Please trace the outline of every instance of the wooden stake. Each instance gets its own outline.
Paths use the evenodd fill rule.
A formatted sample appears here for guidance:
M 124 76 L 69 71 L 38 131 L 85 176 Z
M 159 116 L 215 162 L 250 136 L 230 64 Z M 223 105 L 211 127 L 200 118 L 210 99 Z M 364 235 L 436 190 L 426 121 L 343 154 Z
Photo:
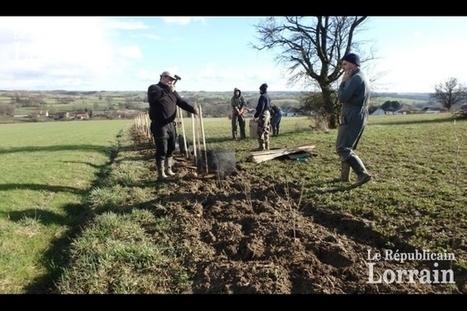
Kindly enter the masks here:
M 185 155 L 188 160 L 189 158 L 189 152 L 187 147 L 186 134 L 185 129 L 182 112 L 180 107 L 177 106 L 177 114 L 179 121 L 181 125 L 183 138 L 185 151 Z M 180 144 L 180 141 L 179 142 Z
M 193 153 L 194 157 L 193 161 L 195 166 L 197 166 L 197 153 L 196 136 L 196 124 L 194 116 L 194 114 L 191 115 L 192 121 L 192 126 L 193 144 Z
M 202 109 L 201 105 L 198 105 L 199 116 L 200 118 L 201 129 L 202 133 L 203 145 L 205 156 L 205 169 L 207 175 L 208 173 L 208 161 L 206 144 L 204 127 L 202 115 Z

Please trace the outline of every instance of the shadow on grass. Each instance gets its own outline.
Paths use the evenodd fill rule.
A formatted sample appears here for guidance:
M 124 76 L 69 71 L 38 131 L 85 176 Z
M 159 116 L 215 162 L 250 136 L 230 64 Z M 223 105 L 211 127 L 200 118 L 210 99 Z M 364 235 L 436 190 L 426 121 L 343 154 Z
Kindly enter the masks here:
M 18 220 L 28 214 L 32 215 L 37 214 L 41 218 L 41 222 L 47 225 L 54 224 L 70 228 L 60 237 L 54 240 L 49 248 L 42 255 L 40 261 L 43 266 L 47 268 L 47 273 L 32 281 L 25 289 L 25 294 L 60 294 L 56 289 L 62 273 L 69 267 L 71 259 L 69 255 L 71 244 L 81 233 L 87 226 L 88 223 L 92 223 L 95 218 L 101 214 L 111 211 L 116 213 L 123 214 L 130 213 L 136 208 L 140 210 L 157 203 L 156 200 L 132 206 L 128 205 L 124 206 L 103 207 L 98 209 L 92 209 L 88 206 L 84 204 L 70 204 L 63 207 L 66 212 L 65 216 L 55 214 L 44 211 L 30 210 L 14 215 L 10 218 Z
M 47 269 L 47 273 L 36 279 L 25 288 L 25 294 L 52 294 L 57 293 L 56 287 L 62 274 L 70 263 L 70 259 L 69 255 L 71 244 L 82 232 L 97 216 L 110 210 L 120 213 L 129 213 L 135 208 L 142 209 L 156 204 L 155 200 L 131 206 L 106 206 L 98 208 L 94 208 L 85 203 L 77 204 L 69 204 L 62 207 L 66 215 L 60 215 L 41 210 L 31 209 L 21 212 L 9 213 L 12 220 L 17 221 L 25 217 L 39 217 L 42 223 L 46 225 L 54 224 L 69 229 L 60 236 L 51 242 L 51 246 L 43 253 L 40 259 L 43 266 Z M 111 165 L 116 162 L 117 157 L 120 151 L 133 150 L 139 149 L 135 146 L 124 147 L 120 146 L 113 146 L 105 149 L 105 153 L 109 156 L 108 162 L 100 166 L 86 162 L 80 162 L 92 166 L 98 170 L 96 177 L 90 188 L 91 189 L 101 186 L 106 180 L 111 172 Z M 21 186 L 36 190 L 63 191 L 73 191 L 81 195 L 84 203 L 89 190 L 79 190 L 69 187 L 61 187 L 38 185 L 30 185 L 26 184 Z M 71 146 L 77 150 L 97 150 L 104 147 L 87 145 L 83 147 L 82 145 Z M 45 149 L 46 151 L 69 150 L 69 146 L 52 146 Z M 7 185 L 2 188 L 6 190 L 19 187 L 17 185 Z M 22 148 L 22 151 L 31 150 L 35 150 L 34 147 Z M 42 148 L 37 148 L 37 150 L 45 150 Z
M 0 184 L 0 191 L 17 190 L 17 189 L 26 190 L 43 191 L 47 191 L 56 193 L 61 192 L 68 192 L 80 195 L 84 195 L 88 192 L 87 191 L 72 187 L 64 186 L 56 186 L 36 184 L 30 184 L 13 183 L 9 184 Z
M 45 152 L 68 151 L 93 151 L 106 154 L 112 157 L 112 153 L 116 152 L 115 151 L 115 146 L 90 145 L 53 145 L 49 146 L 30 146 L 14 147 L 6 149 L 0 149 L 0 154 L 9 154 L 21 152 L 29 153 L 30 152 Z M 126 149 L 122 148 L 120 150 L 124 151 Z
M 24 289 L 26 294 L 53 294 L 55 290 L 55 285 L 62 272 L 62 268 L 67 265 L 68 259 L 67 254 L 69 246 L 75 237 L 80 233 L 84 223 L 88 221 L 92 214 L 87 206 L 80 204 L 70 204 L 63 207 L 66 212 L 64 216 L 44 211 L 30 210 L 20 213 L 10 214 L 11 219 L 19 219 L 33 213 L 37 214 L 43 224 L 48 225 L 53 224 L 57 224 L 61 226 L 70 228 L 60 237 L 51 242 L 50 246 L 42 255 L 40 259 L 41 264 L 47 269 L 46 273 L 40 277 L 34 280 Z
M 48 225 L 53 224 L 57 224 L 64 228 L 70 228 L 62 234 L 62 235 L 51 242 L 51 246 L 43 253 L 40 259 L 43 266 L 47 269 L 46 273 L 32 282 L 25 289 L 25 294 L 39 294 L 56 293 L 56 285 L 60 277 L 70 260 L 68 255 L 71 243 L 96 216 L 100 212 L 105 212 L 94 209 L 85 203 L 80 204 L 69 204 L 62 207 L 66 215 L 60 215 L 46 211 L 30 210 L 19 212 L 10 213 L 10 218 L 17 221 L 26 216 L 36 216 L 40 217 L 42 223 Z M 109 156 L 109 161 L 103 165 L 97 166 L 93 164 L 87 163 L 98 169 L 95 179 L 90 188 L 99 187 L 103 181 L 107 178 L 110 172 L 110 166 L 114 163 L 119 151 L 132 148 L 121 148 L 113 147 L 107 148 L 100 146 L 99 147 L 88 145 L 77 145 L 71 147 L 77 150 L 96 150 L 105 148 L 106 152 Z M 82 196 L 84 202 L 88 191 L 79 190 L 69 187 L 61 187 L 38 185 L 22 185 L 37 190 L 62 191 L 74 191 Z M 13 151 L 42 150 L 50 151 L 63 150 L 69 150 L 70 146 L 50 146 L 52 147 L 40 148 L 29 147 L 23 148 L 19 148 Z M 8 189 L 17 188 L 18 185 L 2 185 L 3 189 Z

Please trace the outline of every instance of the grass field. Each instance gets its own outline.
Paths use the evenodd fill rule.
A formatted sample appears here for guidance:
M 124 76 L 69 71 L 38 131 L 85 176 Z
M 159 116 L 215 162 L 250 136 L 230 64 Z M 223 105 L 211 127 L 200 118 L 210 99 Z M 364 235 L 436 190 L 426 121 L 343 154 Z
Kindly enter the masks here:
M 2 167 L 0 179 L 0 293 L 20 293 L 27 290 L 34 280 L 39 280 L 45 275 L 55 275 L 60 268 L 60 252 L 55 249 L 54 244 L 66 241 L 69 228 L 76 225 L 84 212 L 82 202 L 95 180 L 98 172 L 107 165 L 111 155 L 115 149 L 116 137 L 126 130 L 129 122 L 122 121 L 56 122 L 0 125 L 0 160 Z
M 179 224 L 176 218 L 160 218 L 157 211 L 165 210 L 160 198 L 170 191 L 170 185 L 157 184 L 151 154 L 145 158 L 133 144 L 127 121 L 89 121 L 0 125 L 0 159 L 3 165 L 0 181 L 0 293 L 50 292 L 73 293 L 178 293 L 191 289 L 190 272 L 181 259 L 188 252 L 197 252 L 179 243 L 177 236 Z M 310 129 L 312 121 L 305 118 L 282 118 L 281 136 L 272 138 L 271 148 L 316 142 L 316 156 L 306 163 L 298 164 L 291 161 L 270 161 L 259 165 L 247 161 L 251 150 L 257 147 L 256 140 L 234 141 L 230 140 L 230 122 L 226 119 L 205 119 L 204 124 L 208 148 L 235 149 L 238 164 L 253 175 L 261 174 L 272 183 L 286 178 L 290 187 L 304 187 L 302 201 L 316 209 L 351 215 L 372 221 L 374 230 L 392 244 L 395 236 L 414 247 L 455 253 L 459 269 L 467 269 L 466 235 L 467 201 L 465 197 L 467 160 L 464 156 L 467 150 L 467 121 L 453 121 L 448 114 L 430 115 L 372 116 L 357 151 L 374 177 L 373 181 L 354 191 L 328 190 L 327 181 L 338 175 L 339 163 L 334 150 L 336 131 L 316 132 Z M 191 137 L 191 119 L 185 119 L 186 136 Z

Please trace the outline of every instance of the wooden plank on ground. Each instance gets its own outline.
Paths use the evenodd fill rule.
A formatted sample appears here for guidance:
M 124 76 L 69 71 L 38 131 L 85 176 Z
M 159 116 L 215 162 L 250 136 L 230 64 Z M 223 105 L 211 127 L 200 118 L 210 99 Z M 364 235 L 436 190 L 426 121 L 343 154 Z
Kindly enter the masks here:
M 259 163 L 273 159 L 286 155 L 298 152 L 303 151 L 311 152 L 316 146 L 315 144 L 304 144 L 300 145 L 284 148 L 268 150 L 264 151 L 257 151 L 251 152 L 251 160 L 256 163 Z

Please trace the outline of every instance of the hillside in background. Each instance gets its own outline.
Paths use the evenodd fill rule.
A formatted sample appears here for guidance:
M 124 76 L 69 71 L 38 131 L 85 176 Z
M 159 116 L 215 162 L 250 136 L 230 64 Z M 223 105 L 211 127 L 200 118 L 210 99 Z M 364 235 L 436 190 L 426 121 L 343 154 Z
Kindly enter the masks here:
M 11 120 L 13 116 L 26 118 L 24 122 L 32 118 L 36 121 L 42 120 L 44 116 L 54 119 L 59 119 L 67 113 L 71 115 L 83 115 L 88 113 L 91 118 L 113 119 L 118 118 L 132 118 L 139 113 L 147 111 L 148 107 L 146 90 L 134 91 L 69 91 L 63 90 L 41 91 L 12 91 L 2 90 L 0 94 L 0 122 L 16 122 L 21 120 Z M 219 117 L 227 117 L 230 113 L 230 102 L 233 92 L 207 92 L 203 91 L 197 92 L 179 91 L 180 95 L 192 103 L 202 105 L 206 116 Z M 430 101 L 429 93 L 373 93 L 371 100 L 371 107 L 379 107 L 387 101 L 398 101 L 402 107 L 416 110 L 420 110 L 428 106 L 436 106 L 436 104 Z M 281 92 L 269 91 L 273 103 L 283 108 L 299 108 L 301 104 L 301 97 L 307 93 L 301 92 Z M 250 108 L 255 108 L 260 92 L 244 91 L 242 94 Z

